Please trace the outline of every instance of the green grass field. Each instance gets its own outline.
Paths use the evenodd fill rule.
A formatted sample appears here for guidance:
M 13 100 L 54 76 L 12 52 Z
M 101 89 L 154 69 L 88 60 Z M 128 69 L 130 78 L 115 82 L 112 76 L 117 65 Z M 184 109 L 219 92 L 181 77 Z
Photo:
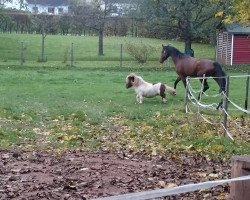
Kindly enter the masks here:
M 224 132 L 219 123 L 222 119 L 222 111 L 202 111 L 216 125 L 210 125 L 194 114 L 185 114 L 184 103 L 184 88 L 180 82 L 177 89 L 177 96 L 168 96 L 167 104 L 162 104 L 160 97 L 146 99 L 142 105 L 135 104 L 135 92 L 131 89 L 125 89 L 125 79 L 128 73 L 135 72 L 141 75 L 149 82 L 163 82 L 172 86 L 176 78 L 176 74 L 171 67 L 164 65 L 159 65 L 158 59 L 159 55 L 155 55 L 150 62 L 140 66 L 128 56 L 123 68 L 119 68 L 119 56 L 114 48 L 110 48 L 102 59 L 96 56 L 96 48 L 93 44 L 97 38 L 88 39 L 84 37 L 47 36 L 46 40 L 51 46 L 47 47 L 53 60 L 43 64 L 35 62 L 40 48 L 34 44 L 39 42 L 39 35 L 13 35 L 1 34 L 0 46 L 4 49 L 0 51 L 2 59 L 4 55 L 9 58 L 0 63 L 0 89 L 1 93 L 0 100 L 0 147 L 18 146 L 25 148 L 57 149 L 76 148 L 96 150 L 101 149 L 107 149 L 111 151 L 128 151 L 158 155 L 163 155 L 169 151 L 177 152 L 181 151 L 202 152 L 215 156 L 229 156 L 237 154 L 250 154 L 249 135 L 246 131 L 242 133 L 232 124 L 233 120 L 249 129 L 250 117 L 234 110 L 231 104 L 229 112 L 232 117 L 229 121 L 230 131 L 235 139 L 234 143 L 227 137 L 223 136 Z M 89 48 L 82 48 L 83 55 L 82 60 L 76 62 L 76 67 L 71 68 L 62 63 L 53 48 L 63 51 L 72 41 L 78 45 L 85 45 Z M 12 53 L 13 45 L 17 45 L 26 38 L 26 42 L 36 50 L 29 52 L 34 60 L 26 62 L 22 68 Z M 231 79 L 230 84 L 230 98 L 239 105 L 243 106 L 245 90 L 245 79 Z M 200 57 L 213 57 L 213 48 L 207 45 L 194 44 L 195 50 Z M 126 38 L 105 38 L 106 46 L 118 45 Z M 213 95 L 218 93 L 218 87 L 213 80 L 209 80 L 210 88 L 208 94 Z M 161 49 L 161 40 L 137 39 L 135 41 L 145 40 Z M 211 99 L 203 96 L 204 102 L 219 102 L 219 98 Z M 199 83 L 194 82 L 194 88 L 199 91 Z M 241 73 L 227 72 L 232 76 Z M 179 41 L 175 45 L 184 46 Z M 197 109 L 190 105 L 193 111 Z M 55 45 L 61 43 L 62 47 Z M 85 55 L 88 50 L 89 56 Z
M 173 41 L 167 41 L 156 39 L 138 38 L 122 37 L 104 37 L 104 56 L 98 56 L 98 38 L 89 36 L 62 36 L 48 35 L 45 40 L 45 53 L 49 62 L 55 63 L 55 61 L 59 62 L 60 66 L 65 59 L 65 54 L 68 55 L 68 59 L 72 42 L 74 45 L 74 59 L 77 66 L 77 62 L 86 61 L 120 61 L 120 52 L 121 44 L 123 44 L 123 60 L 128 61 L 133 61 L 133 58 L 127 53 L 126 48 L 127 43 L 139 44 L 143 43 L 144 44 L 153 46 L 156 50 L 152 54 L 149 59 L 154 61 L 159 60 L 160 53 L 162 44 L 167 44 L 171 43 L 182 51 L 184 50 L 183 42 Z M 23 42 L 26 49 L 24 53 L 26 61 L 28 64 L 38 60 L 38 58 L 41 54 L 41 35 L 31 34 L 0 34 L 0 58 L 1 58 L 0 62 L 4 61 L 5 62 L 17 61 L 18 64 L 20 57 L 20 53 L 21 43 Z M 214 50 L 211 45 L 197 44 L 193 44 L 193 48 L 197 57 L 211 58 L 212 60 L 214 57 Z
M 184 88 L 180 83 L 177 96 L 169 96 L 166 104 L 161 103 L 160 97 L 146 99 L 142 105 L 135 104 L 135 94 L 133 89 L 125 89 L 125 78 L 129 71 L 88 69 L 71 69 L 27 68 L 23 69 L 9 67 L 11 68 L 1 68 L 0 73 L 1 86 L 0 109 L 1 122 L 0 143 L 2 147 L 16 145 L 24 147 L 53 148 L 73 148 L 96 149 L 103 148 L 116 151 L 123 149 L 149 153 L 156 152 L 161 154 L 168 150 L 184 151 L 188 150 L 205 152 L 210 154 L 229 155 L 236 153 L 249 153 L 250 149 L 249 143 L 243 140 L 241 135 L 232 127 L 232 132 L 237 142 L 233 144 L 228 138 L 223 136 L 223 130 L 218 126 L 209 125 L 202 120 L 191 114 L 184 114 Z M 154 71 L 141 71 L 136 71 L 149 81 L 154 82 L 162 80 L 171 85 L 175 79 L 175 72 L 162 70 Z M 221 112 L 207 113 L 208 118 L 217 123 L 221 119 Z M 210 80 L 211 94 L 217 93 L 218 87 Z M 238 101 L 241 101 L 239 89 L 231 96 Z M 237 120 L 241 117 L 238 113 L 231 111 L 232 116 Z M 245 116 L 244 119 L 249 126 L 249 117 Z

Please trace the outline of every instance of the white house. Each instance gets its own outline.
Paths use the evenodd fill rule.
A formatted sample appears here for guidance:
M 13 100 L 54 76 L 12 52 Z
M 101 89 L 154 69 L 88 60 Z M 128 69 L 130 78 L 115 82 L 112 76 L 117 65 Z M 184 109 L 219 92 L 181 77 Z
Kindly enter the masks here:
M 32 13 L 40 14 L 43 13 L 52 14 L 50 15 L 67 14 L 68 12 L 69 4 L 68 0 L 24 0 L 22 5 L 20 4 L 20 0 L 12 0 L 11 2 L 7 2 L 3 5 L 7 8 L 18 9 L 29 11 Z M 1 0 L 0 0 L 0 4 L 1 2 Z
M 68 9 L 69 5 L 68 0 L 26 0 L 26 6 L 27 10 L 33 13 L 37 13 L 38 14 L 43 13 L 47 13 L 53 15 L 63 14 L 67 14 L 68 13 Z

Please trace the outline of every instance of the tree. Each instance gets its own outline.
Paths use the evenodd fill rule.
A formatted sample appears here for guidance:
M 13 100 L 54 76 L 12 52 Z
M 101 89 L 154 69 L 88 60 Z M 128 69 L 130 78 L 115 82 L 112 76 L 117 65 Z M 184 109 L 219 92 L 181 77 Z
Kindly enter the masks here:
M 230 0 L 231 6 L 225 11 L 226 10 L 222 10 L 219 12 L 217 14 L 218 17 L 222 17 L 225 24 L 226 23 L 239 22 L 244 25 L 249 25 L 250 21 L 250 1 L 248 0 Z
M 219 21 L 215 19 L 215 15 L 223 6 L 226 1 L 222 0 L 170 0 L 166 1 L 160 0 L 151 0 L 146 2 L 140 1 L 141 8 L 141 12 L 147 17 L 148 21 L 155 23 L 157 25 L 154 27 L 159 27 L 167 32 L 174 33 L 175 37 L 178 36 L 185 41 L 185 51 L 188 52 L 192 47 L 192 42 L 200 38 L 208 36 L 211 32 L 211 30 L 215 30 L 215 28 Z
M 79 24 L 74 27 L 81 30 L 78 31 L 82 33 L 82 28 L 85 27 L 91 28 L 97 32 L 99 37 L 98 46 L 98 55 L 103 56 L 104 54 L 103 42 L 104 38 L 105 25 L 113 9 L 113 6 L 117 0 L 93 0 L 89 3 L 85 0 L 72 0 L 70 1 L 71 7 L 71 13 L 73 18 L 77 18 L 77 20 L 73 20 Z
M 59 25 L 60 31 L 63 35 L 67 35 L 69 32 L 71 23 L 70 16 L 66 15 L 62 15 L 59 19 Z
M 37 33 L 40 33 L 42 37 L 41 48 L 41 56 L 39 59 L 40 62 L 46 62 L 47 60 L 45 56 L 45 40 L 47 36 L 48 33 L 55 34 L 56 34 L 58 30 L 59 18 L 58 16 L 48 15 L 45 12 L 44 14 L 33 16 L 32 21 L 34 27 L 34 31 Z
M 88 25 L 87 23 L 90 19 L 92 22 L 92 19 L 91 19 L 94 12 L 92 6 L 84 0 L 71 0 L 70 3 L 70 8 L 71 26 L 71 32 L 75 34 L 81 35 L 84 32 L 85 35 L 85 29 L 86 29 Z
M 112 10 L 112 5 L 113 1 L 107 0 L 93 0 L 93 4 L 96 11 L 95 25 L 96 25 L 95 27 L 98 31 L 99 40 L 98 45 L 98 54 L 99 56 L 103 56 L 104 54 L 103 39 L 104 41 L 104 31 L 105 25 L 107 18 Z
M 12 0 L 0 0 L 0 8 L 6 7 L 5 6 L 5 4 L 9 2 L 12 2 Z

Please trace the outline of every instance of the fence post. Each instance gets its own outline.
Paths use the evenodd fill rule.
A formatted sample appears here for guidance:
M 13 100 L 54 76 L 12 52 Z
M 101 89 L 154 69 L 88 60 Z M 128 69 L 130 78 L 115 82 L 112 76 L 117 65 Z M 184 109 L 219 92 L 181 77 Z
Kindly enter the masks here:
M 41 62 L 46 62 L 47 60 L 47 56 L 45 60 L 45 39 L 47 35 L 45 33 L 43 28 L 42 30 L 42 44 L 41 49 L 42 47 L 41 52 Z
M 24 42 L 21 42 L 20 55 L 20 62 L 21 66 L 23 66 L 24 60 Z
M 121 44 L 120 49 L 120 67 L 122 67 L 123 55 L 123 44 Z
M 250 156 L 236 156 L 232 157 L 232 168 L 231 177 L 234 178 L 242 176 L 250 175 Z M 250 180 L 241 181 L 233 182 L 230 185 L 230 199 L 235 200 L 249 200 L 250 194 Z
M 246 82 L 246 91 L 245 104 L 245 110 L 249 109 L 248 108 L 248 102 L 249 88 L 249 82 L 250 76 L 249 78 L 250 74 L 250 71 L 248 71 L 248 76 Z
M 187 114 L 188 112 L 188 106 L 187 108 L 188 102 L 188 97 L 189 93 L 188 84 L 186 84 L 185 97 L 185 109 Z M 189 82 L 188 78 L 189 80 L 189 77 L 186 77 L 186 81 L 187 83 L 187 79 Z
M 74 44 L 72 42 L 71 47 L 71 67 L 73 67 L 74 58 L 74 54 L 73 50 Z
M 228 98 L 227 100 L 229 93 L 229 76 L 227 76 L 226 79 L 226 92 L 224 93 L 223 102 L 224 116 L 223 120 L 223 124 L 225 129 L 225 134 L 223 135 L 226 135 L 227 127 L 227 119 L 228 103 Z

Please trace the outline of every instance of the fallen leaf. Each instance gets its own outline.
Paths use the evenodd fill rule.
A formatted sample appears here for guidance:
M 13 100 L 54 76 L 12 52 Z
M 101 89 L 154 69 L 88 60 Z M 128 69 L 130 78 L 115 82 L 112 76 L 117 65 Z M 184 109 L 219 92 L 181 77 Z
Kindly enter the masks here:
M 220 176 L 217 174 L 212 173 L 208 175 L 209 177 L 214 178 L 218 178 Z
M 166 185 L 165 181 L 159 181 L 158 184 L 162 187 L 164 188 Z

